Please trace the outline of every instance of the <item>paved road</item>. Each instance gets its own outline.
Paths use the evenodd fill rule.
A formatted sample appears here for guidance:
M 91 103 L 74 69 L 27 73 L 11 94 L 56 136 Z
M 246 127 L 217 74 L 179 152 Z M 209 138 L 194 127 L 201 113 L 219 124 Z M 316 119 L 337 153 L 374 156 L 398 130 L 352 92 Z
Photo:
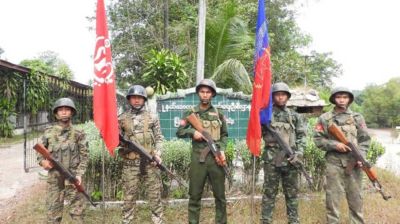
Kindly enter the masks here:
M 0 215 L 13 204 L 12 200 L 13 201 L 17 200 L 16 193 L 22 190 L 31 188 L 35 184 L 39 183 L 39 178 L 38 171 L 34 171 L 29 173 L 25 173 L 23 164 L 24 160 L 23 149 L 23 143 L 14 145 L 7 148 L 0 148 L 0 209 Z

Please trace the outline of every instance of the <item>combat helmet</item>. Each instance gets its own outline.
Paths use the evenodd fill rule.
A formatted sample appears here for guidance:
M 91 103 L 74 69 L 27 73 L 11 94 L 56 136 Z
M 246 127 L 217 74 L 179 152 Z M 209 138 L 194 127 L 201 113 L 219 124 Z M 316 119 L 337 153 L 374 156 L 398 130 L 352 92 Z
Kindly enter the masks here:
M 345 93 L 349 94 L 350 98 L 349 105 L 353 102 L 354 98 L 354 95 L 353 94 L 348 88 L 344 87 L 337 87 L 332 90 L 331 95 L 329 98 L 329 100 L 332 104 L 336 104 L 335 99 L 334 99 L 336 94 L 339 93 Z
M 272 89 L 272 94 L 274 94 L 276 92 L 284 92 L 288 95 L 288 99 L 290 99 L 291 95 L 289 88 L 287 84 L 283 82 L 280 82 L 273 84 Z
M 74 102 L 69 98 L 61 98 L 57 100 L 56 101 L 52 108 L 53 114 L 56 114 L 57 112 L 57 108 L 65 106 L 66 107 L 68 107 L 72 109 L 72 115 L 73 117 L 76 113 L 76 108 Z
M 196 93 L 198 93 L 201 87 L 208 87 L 212 90 L 213 94 L 212 96 L 214 97 L 216 94 L 216 85 L 214 81 L 210 79 L 204 79 L 200 81 L 196 87 Z
M 130 87 L 126 96 L 127 101 L 132 96 L 142 96 L 145 100 L 146 102 L 147 100 L 147 94 L 146 90 L 143 86 L 139 85 L 134 85 Z

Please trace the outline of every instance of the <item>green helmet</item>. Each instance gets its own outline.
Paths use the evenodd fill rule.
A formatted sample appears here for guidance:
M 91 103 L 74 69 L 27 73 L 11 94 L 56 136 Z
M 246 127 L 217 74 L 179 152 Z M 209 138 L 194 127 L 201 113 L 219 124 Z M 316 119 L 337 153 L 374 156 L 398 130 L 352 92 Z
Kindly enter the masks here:
M 65 106 L 66 107 L 70 107 L 72 110 L 72 116 L 76 114 L 76 108 L 74 102 L 69 98 L 61 98 L 57 100 L 56 101 L 52 108 L 53 114 L 56 114 L 57 110 L 57 108 Z
M 216 85 L 214 81 L 210 79 L 204 79 L 200 81 L 196 87 L 196 93 L 198 93 L 201 87 L 208 87 L 212 90 L 213 94 L 212 96 L 214 97 L 216 94 Z
M 276 92 L 284 92 L 288 95 L 288 99 L 290 99 L 291 95 L 289 88 L 287 84 L 283 82 L 280 82 L 273 84 L 272 89 L 272 94 L 274 94 Z
M 147 100 L 147 94 L 146 90 L 143 86 L 139 85 L 134 85 L 130 87 L 126 96 L 126 97 L 128 101 L 131 96 L 142 96 L 145 100 L 146 102 Z
M 349 105 L 353 102 L 354 98 L 354 95 L 353 94 L 348 88 L 344 87 L 337 87 L 332 90 L 331 95 L 329 99 L 329 100 L 332 104 L 336 104 L 335 100 L 334 99 L 336 94 L 339 93 L 345 93 L 349 94 L 350 98 Z

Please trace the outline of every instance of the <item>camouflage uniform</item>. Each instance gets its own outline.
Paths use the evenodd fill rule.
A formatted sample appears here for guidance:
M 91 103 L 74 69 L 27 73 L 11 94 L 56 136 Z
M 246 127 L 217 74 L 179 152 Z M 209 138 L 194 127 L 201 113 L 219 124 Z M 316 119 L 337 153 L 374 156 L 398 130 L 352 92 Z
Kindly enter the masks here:
M 272 216 L 275 205 L 275 199 L 278 192 L 279 182 L 282 181 L 283 192 L 285 196 L 287 212 L 289 223 L 299 223 L 298 212 L 298 189 L 299 171 L 291 164 L 287 161 L 287 157 L 276 141 L 263 125 L 262 128 L 263 138 L 265 142 L 265 149 L 263 153 L 264 167 L 264 179 L 262 205 L 262 210 L 261 223 L 272 223 Z M 270 126 L 279 133 L 280 133 L 284 140 L 289 143 L 294 152 L 300 157 L 302 156 L 305 145 L 305 127 L 299 114 L 292 110 L 286 107 L 280 107 L 274 106 Z
M 328 127 L 331 123 L 335 123 L 342 131 L 348 140 L 358 146 L 364 157 L 370 145 L 370 137 L 367 132 L 367 128 L 363 116 L 348 109 L 344 112 L 338 114 L 334 109 L 321 115 L 315 128 L 314 141 L 317 146 L 326 152 L 326 197 L 327 223 L 339 223 L 339 208 L 341 196 L 345 192 L 350 212 L 350 217 L 351 223 L 364 223 L 362 213 L 362 171 L 358 167 L 351 170 L 345 168 L 349 166 L 353 167 L 351 154 L 349 152 L 343 153 L 336 151 L 336 145 L 338 141 L 328 133 Z
M 138 198 L 140 191 L 140 186 L 146 189 L 152 214 L 151 216 L 153 223 L 163 223 L 163 211 L 161 199 L 161 185 L 160 172 L 158 168 L 153 166 L 146 161 L 142 161 L 139 155 L 133 152 L 128 153 L 122 148 L 119 153 L 123 158 L 123 171 L 122 175 L 124 195 L 123 218 L 123 223 L 134 223 L 134 217 L 136 213 L 136 209 L 135 202 Z M 163 137 L 161 131 L 159 120 L 157 116 L 148 112 L 144 107 L 139 110 L 131 109 L 120 115 L 119 120 L 119 124 L 121 131 L 125 138 L 135 142 L 143 146 L 151 155 L 161 155 Z
M 219 224 L 227 223 L 226 203 L 225 192 L 225 174 L 223 168 L 217 164 L 211 152 L 208 153 L 204 163 L 200 163 L 199 160 L 201 152 L 207 148 L 207 143 L 204 141 L 196 141 L 192 140 L 192 144 L 191 161 L 189 175 L 189 199 L 188 214 L 189 223 L 199 223 L 201 204 L 201 199 L 205 183 L 208 179 L 210 181 L 215 199 L 216 212 L 215 217 L 215 222 Z M 217 147 L 222 151 L 226 148 L 227 138 L 228 136 L 227 125 L 223 114 L 210 104 L 210 107 L 204 111 L 200 110 L 199 105 L 185 112 L 184 117 L 186 117 L 194 112 L 202 123 L 205 130 L 210 133 L 216 143 Z M 186 120 L 181 120 L 181 124 L 176 133 L 178 138 L 193 137 L 195 130 Z
M 87 167 L 88 155 L 87 142 L 85 138 L 85 134 L 81 131 L 75 129 L 72 125 L 68 127 L 63 127 L 58 124 L 47 129 L 42 138 L 42 144 L 51 152 L 52 156 L 60 162 L 63 166 L 71 171 L 74 175 L 83 177 Z M 77 192 L 73 185 L 63 178 L 59 172 L 53 168 L 49 170 L 47 179 L 48 185 L 46 203 L 48 211 L 47 214 L 47 223 L 61 223 L 65 198 L 70 204 L 69 213 L 74 221 L 77 223 L 83 223 L 83 213 L 86 207 L 86 202 L 83 194 Z M 38 163 L 44 159 L 41 154 L 38 154 Z

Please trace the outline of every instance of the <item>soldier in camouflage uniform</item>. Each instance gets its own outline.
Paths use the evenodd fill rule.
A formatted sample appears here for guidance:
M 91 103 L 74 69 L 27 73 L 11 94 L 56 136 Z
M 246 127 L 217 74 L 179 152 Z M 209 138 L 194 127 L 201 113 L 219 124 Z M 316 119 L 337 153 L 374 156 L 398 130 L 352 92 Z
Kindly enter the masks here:
M 161 199 L 161 186 L 160 170 L 155 165 L 149 163 L 134 152 L 128 152 L 123 146 L 118 152 L 123 159 L 123 173 L 122 173 L 124 197 L 123 214 L 123 223 L 135 223 L 134 217 L 137 212 L 135 202 L 138 198 L 140 191 L 140 186 L 146 189 L 151 211 L 151 218 L 153 223 L 158 224 L 163 223 L 163 209 Z M 147 100 L 147 93 L 143 86 L 138 85 L 134 85 L 129 89 L 126 97 L 130 105 L 130 109 L 119 116 L 119 125 L 121 133 L 126 139 L 133 141 L 141 145 L 161 163 L 160 154 L 161 156 L 163 138 L 158 117 L 146 110 L 145 103 Z
M 55 103 L 52 110 L 57 120 L 57 124 L 47 129 L 42 138 L 42 144 L 50 151 L 51 155 L 61 163 L 64 167 L 72 172 L 80 182 L 86 170 L 88 159 L 87 141 L 83 132 L 73 127 L 71 122 L 72 118 L 76 113 L 76 109 L 73 101 L 68 98 L 60 98 Z M 38 161 L 41 166 L 48 171 L 48 186 L 46 199 L 47 211 L 47 223 L 61 223 L 64 204 L 64 199 L 70 203 L 69 213 L 72 219 L 76 223 L 83 223 L 83 213 L 86 207 L 86 202 L 84 197 L 81 193 L 77 192 L 73 185 L 66 180 L 58 171 L 53 168 L 53 164 L 49 161 L 43 158 L 41 154 L 38 154 Z
M 362 163 L 353 164 L 349 147 L 338 141 L 328 133 L 328 128 L 330 124 L 335 123 L 342 131 L 348 140 L 358 146 L 364 157 L 369 147 L 370 141 L 370 137 L 367 132 L 367 128 L 363 117 L 361 114 L 353 112 L 349 109 L 349 105 L 353 102 L 354 98 L 353 94 L 347 88 L 339 87 L 333 90 L 329 100 L 335 107 L 330 111 L 321 115 L 315 128 L 314 141 L 317 146 L 326 152 L 326 197 L 327 223 L 339 223 L 339 207 L 341 196 L 345 192 L 350 212 L 350 223 L 364 223 L 362 213 L 362 171 L 358 168 Z
M 225 174 L 223 168 L 217 164 L 215 158 L 211 152 L 205 155 L 204 162 L 200 162 L 201 152 L 207 149 L 207 144 L 203 135 L 192 127 L 186 119 L 182 119 L 179 127 L 177 131 L 177 137 L 182 138 L 188 137 L 192 138 L 192 146 L 191 161 L 189 175 L 190 180 L 189 189 L 188 221 L 192 224 L 198 224 L 200 215 L 201 203 L 201 199 L 204 187 L 207 180 L 211 183 L 212 188 L 215 199 L 215 223 L 222 224 L 227 223 L 226 203 L 225 192 Z M 195 87 L 201 103 L 184 114 L 184 118 L 194 112 L 201 122 L 205 130 L 210 133 L 222 153 L 223 160 L 225 160 L 225 155 L 223 151 L 226 147 L 228 134 L 227 129 L 227 125 L 224 116 L 221 111 L 216 108 L 211 104 L 211 100 L 216 94 L 216 85 L 212 80 L 204 79 Z
M 287 142 L 295 153 L 292 157 L 288 158 L 278 144 L 276 139 L 267 131 L 264 125 L 262 127 L 263 138 L 265 142 L 265 149 L 263 153 L 264 167 L 264 181 L 263 190 L 261 224 L 272 223 L 272 217 L 275 204 L 275 199 L 278 192 L 279 183 L 281 180 L 286 203 L 287 213 L 289 223 L 299 223 L 298 210 L 299 170 L 293 165 L 302 157 L 305 146 L 305 127 L 299 114 L 285 106 L 291 95 L 288 85 L 284 83 L 275 83 L 272 88 L 273 100 L 273 108 L 270 127 L 276 131 L 282 136 L 283 140 Z

